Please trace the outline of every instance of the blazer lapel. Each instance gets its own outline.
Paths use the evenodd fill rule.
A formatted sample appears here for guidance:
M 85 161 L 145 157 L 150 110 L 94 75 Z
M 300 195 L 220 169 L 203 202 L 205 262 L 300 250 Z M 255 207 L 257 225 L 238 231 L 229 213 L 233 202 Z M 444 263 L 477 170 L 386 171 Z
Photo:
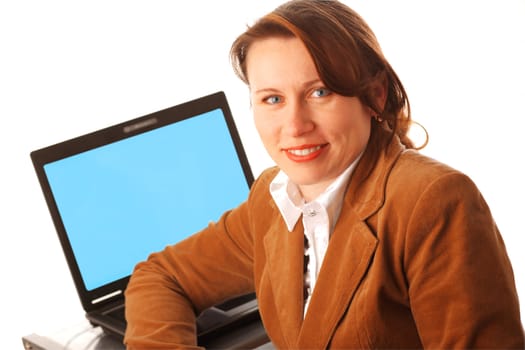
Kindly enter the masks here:
M 287 342 L 289 348 L 294 348 L 298 337 L 303 317 L 303 267 L 304 251 L 303 234 L 304 232 L 301 220 L 299 220 L 292 232 L 288 231 L 283 220 L 279 218 L 279 220 L 274 220 L 269 232 L 264 239 L 268 268 L 268 274 L 272 288 L 272 292 L 274 296 L 278 320 L 280 324 L 283 335 Z
M 370 150 L 366 151 L 355 170 L 350 180 L 339 219 L 330 240 L 328 247 L 299 337 L 298 348 L 326 348 L 338 324 L 352 301 L 356 291 L 367 272 L 379 242 L 366 223 L 368 218 L 381 208 L 384 201 L 386 183 L 397 159 L 404 149 L 397 137 L 394 137 L 387 148 L 375 155 Z
M 310 303 L 299 337 L 298 348 L 327 348 L 331 337 L 339 321 L 343 316 L 355 293 L 367 271 L 377 246 L 377 240 L 365 223 L 358 219 L 353 210 L 346 210 L 342 214 L 331 239 Z

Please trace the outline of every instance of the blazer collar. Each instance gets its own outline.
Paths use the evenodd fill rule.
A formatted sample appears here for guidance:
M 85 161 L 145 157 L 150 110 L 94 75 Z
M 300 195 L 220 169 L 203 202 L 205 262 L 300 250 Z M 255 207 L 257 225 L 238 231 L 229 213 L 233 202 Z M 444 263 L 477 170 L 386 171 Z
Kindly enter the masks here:
M 385 200 L 385 191 L 387 181 L 396 161 L 405 149 L 397 136 L 394 136 L 388 146 L 376 156 L 368 150 L 365 152 L 354 173 L 349 183 L 344 205 L 352 207 L 361 220 L 365 220 L 381 208 Z
M 275 316 L 288 348 L 326 348 L 332 335 L 366 273 L 377 247 L 377 239 L 366 224 L 358 216 L 352 208 L 347 208 L 342 211 L 336 228 L 333 233 L 306 316 L 303 321 L 303 264 L 304 254 L 302 221 L 300 220 L 292 232 L 288 232 L 283 220 L 272 220 L 270 230 L 264 239 L 266 258 L 268 267 L 267 272 L 274 300 L 271 308 L 275 307 Z

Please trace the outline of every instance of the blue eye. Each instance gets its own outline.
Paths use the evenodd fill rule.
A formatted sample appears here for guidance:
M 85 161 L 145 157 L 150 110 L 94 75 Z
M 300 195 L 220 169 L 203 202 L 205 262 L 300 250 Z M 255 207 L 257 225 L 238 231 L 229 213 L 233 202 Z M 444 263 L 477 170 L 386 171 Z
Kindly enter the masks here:
M 282 102 L 282 98 L 279 96 L 270 96 L 265 99 L 265 102 L 269 104 L 277 104 L 281 102 Z
M 312 94 L 315 97 L 323 97 L 327 96 L 331 94 L 331 91 L 326 88 L 317 88 L 319 89 L 315 89 Z

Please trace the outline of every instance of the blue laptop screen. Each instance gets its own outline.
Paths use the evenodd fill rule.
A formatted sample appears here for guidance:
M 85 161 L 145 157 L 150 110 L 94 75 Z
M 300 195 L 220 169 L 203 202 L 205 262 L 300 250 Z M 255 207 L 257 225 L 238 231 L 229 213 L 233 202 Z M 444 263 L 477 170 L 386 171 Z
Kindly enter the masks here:
M 217 109 L 210 112 L 165 126 L 47 164 L 44 169 L 86 288 L 91 290 L 130 275 L 136 263 L 146 259 L 149 254 L 181 240 L 203 228 L 211 221 L 217 220 L 224 211 L 233 208 L 246 199 L 249 188 L 221 109 Z

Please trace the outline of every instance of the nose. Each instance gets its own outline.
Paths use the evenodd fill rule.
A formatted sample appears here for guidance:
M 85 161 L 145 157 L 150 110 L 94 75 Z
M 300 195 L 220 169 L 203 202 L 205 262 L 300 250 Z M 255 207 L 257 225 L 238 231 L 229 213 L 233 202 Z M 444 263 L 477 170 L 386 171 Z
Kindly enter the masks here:
M 288 104 L 283 127 L 284 132 L 289 136 L 295 137 L 303 135 L 311 131 L 315 128 L 315 124 L 311 117 L 311 113 L 305 104 L 301 101 L 293 101 Z

